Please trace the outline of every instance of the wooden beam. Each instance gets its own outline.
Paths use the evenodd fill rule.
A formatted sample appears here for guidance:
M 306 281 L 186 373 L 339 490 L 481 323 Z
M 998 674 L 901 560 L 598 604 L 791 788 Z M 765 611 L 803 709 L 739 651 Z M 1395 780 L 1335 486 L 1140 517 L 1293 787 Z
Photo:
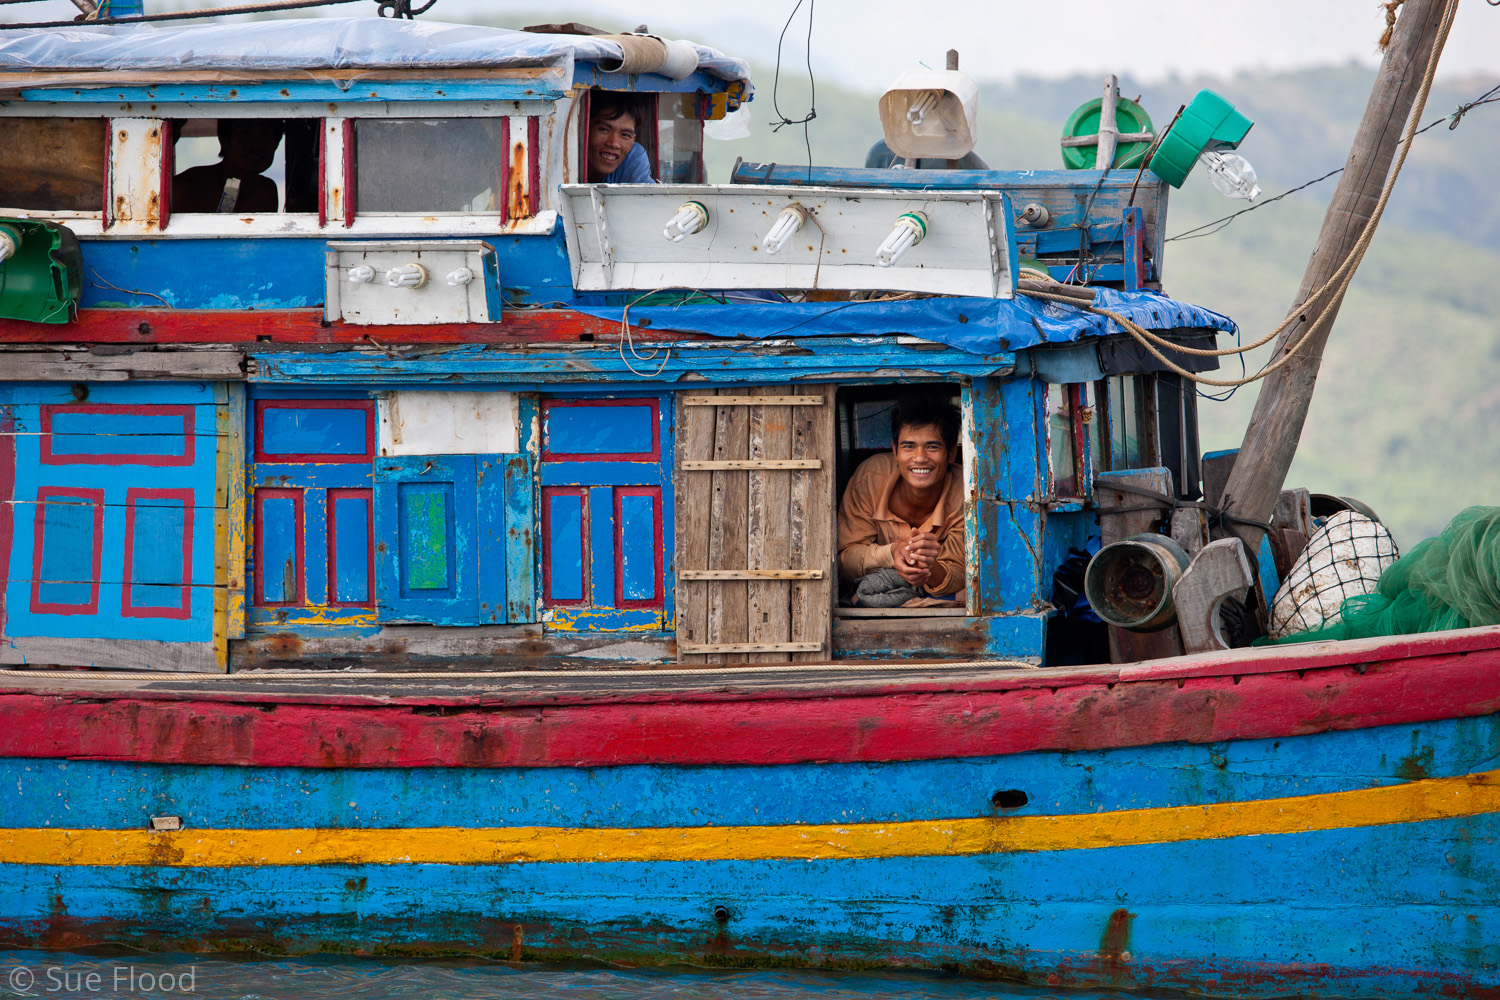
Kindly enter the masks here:
M 685 580 L 821 580 L 824 575 L 823 570 L 809 569 L 721 569 L 717 570 L 679 570 L 679 578 Z
M 765 470 L 770 469 L 790 470 L 822 468 L 822 461 L 818 459 L 726 459 L 724 460 L 698 460 L 682 462 L 679 467 L 685 471 Z
M 780 642 L 778 643 L 723 643 L 697 644 L 679 644 L 679 652 L 690 655 L 721 653 L 795 652 L 820 652 L 824 646 L 820 643 L 794 642 Z
M 683 406 L 717 406 L 721 405 L 742 406 L 768 405 L 781 406 L 819 406 L 824 402 L 819 396 L 750 396 L 746 395 L 702 396 L 686 396 L 682 401 Z
M 105 382 L 150 379 L 167 380 L 242 381 L 246 378 L 244 353 L 233 350 L 199 350 L 145 351 L 108 355 L 97 355 L 85 350 L 60 350 L 56 351 L 0 351 L 0 364 L 9 380 L 29 381 Z
M 1313 296 L 1343 264 L 1354 248 L 1375 208 L 1422 82 L 1444 16 L 1445 0 L 1406 0 L 1399 17 L 1290 315 L 1297 317 L 1277 339 L 1272 360 L 1280 358 L 1290 345 L 1308 338 L 1291 361 L 1265 378 L 1239 452 L 1225 486 L 1222 506 L 1226 513 L 1255 522 L 1267 522 L 1274 510 L 1304 426 L 1324 348 L 1342 299 Z M 1253 524 L 1232 523 L 1230 529 L 1243 540 L 1248 553 L 1259 552 L 1263 529 Z

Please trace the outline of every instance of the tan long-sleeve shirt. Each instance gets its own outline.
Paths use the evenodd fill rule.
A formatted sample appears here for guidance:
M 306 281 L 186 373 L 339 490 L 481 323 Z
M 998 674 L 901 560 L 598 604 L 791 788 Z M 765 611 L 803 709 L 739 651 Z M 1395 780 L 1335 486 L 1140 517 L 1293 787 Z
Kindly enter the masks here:
M 893 544 L 905 544 L 914 528 L 890 510 L 890 498 L 901 478 L 893 454 L 886 452 L 870 457 L 858 467 L 843 494 L 838 519 L 838 548 L 840 577 L 852 582 L 878 568 L 894 566 Z M 961 591 L 966 587 L 963 479 L 961 466 L 950 464 L 943 499 L 922 529 L 937 534 L 940 550 L 927 586 L 931 594 L 942 595 Z

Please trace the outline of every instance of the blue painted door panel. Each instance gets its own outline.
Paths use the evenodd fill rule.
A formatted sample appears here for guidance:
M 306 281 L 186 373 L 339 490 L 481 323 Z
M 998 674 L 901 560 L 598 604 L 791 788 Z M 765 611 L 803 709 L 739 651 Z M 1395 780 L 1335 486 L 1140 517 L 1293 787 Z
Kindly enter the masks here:
M 520 456 L 486 455 L 381 457 L 375 464 L 376 581 L 378 616 L 382 621 L 461 625 L 493 624 L 530 619 L 531 572 L 525 546 L 514 543 L 508 526 L 529 542 L 533 507 L 528 463 Z M 507 549 L 516 551 L 518 595 L 513 607 L 508 600 Z

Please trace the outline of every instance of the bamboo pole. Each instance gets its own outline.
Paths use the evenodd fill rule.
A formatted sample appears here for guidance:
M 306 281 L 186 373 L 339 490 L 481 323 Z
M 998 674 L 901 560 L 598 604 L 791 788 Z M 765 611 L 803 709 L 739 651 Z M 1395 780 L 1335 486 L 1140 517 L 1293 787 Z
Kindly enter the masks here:
M 1265 378 L 1238 455 L 1224 489 L 1222 509 L 1228 514 L 1258 522 L 1267 522 L 1273 512 L 1306 419 L 1324 348 L 1342 300 L 1330 290 L 1321 298 L 1309 299 L 1338 269 L 1357 242 L 1379 198 L 1416 96 L 1419 92 L 1445 8 L 1445 0 L 1405 0 L 1395 28 L 1290 315 L 1298 317 L 1275 342 L 1273 361 L 1305 335 L 1309 338 L 1287 365 Z M 1263 531 L 1257 526 L 1231 522 L 1229 529 L 1244 540 L 1249 552 L 1258 552 Z

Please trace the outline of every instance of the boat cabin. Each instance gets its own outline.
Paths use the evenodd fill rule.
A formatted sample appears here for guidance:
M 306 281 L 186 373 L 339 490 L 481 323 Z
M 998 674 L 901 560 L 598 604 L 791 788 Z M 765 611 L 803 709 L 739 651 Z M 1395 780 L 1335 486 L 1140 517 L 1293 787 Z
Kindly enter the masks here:
M 1062 613 L 1055 575 L 1100 532 L 1096 476 L 1163 469 L 1175 498 L 1201 497 L 1195 389 L 1103 315 L 1018 293 L 1026 284 L 1071 292 L 1185 345 L 1212 346 L 1228 319 L 1160 294 L 1167 184 L 1149 172 L 867 169 L 739 163 L 726 183 L 705 183 L 703 129 L 754 98 L 745 63 L 698 45 L 664 42 L 665 62 L 643 64 L 611 38 L 359 18 L 182 28 L 104 27 L 0 40 L 0 280 L 0 601 L 0 664 L 192 671 L 288 667 L 547 669 L 584 665 L 705 665 L 903 658 L 1049 665 L 1097 649 L 1098 623 Z M 961 599 L 924 607 L 848 607 L 839 595 L 836 511 L 857 465 L 891 446 L 891 407 L 916 390 L 959 406 L 966 577 Z M 599 101 L 629 107 L 654 183 L 607 185 L 590 176 L 589 126 Z M 1176 363 L 1201 371 L 1215 359 L 1181 355 Z

